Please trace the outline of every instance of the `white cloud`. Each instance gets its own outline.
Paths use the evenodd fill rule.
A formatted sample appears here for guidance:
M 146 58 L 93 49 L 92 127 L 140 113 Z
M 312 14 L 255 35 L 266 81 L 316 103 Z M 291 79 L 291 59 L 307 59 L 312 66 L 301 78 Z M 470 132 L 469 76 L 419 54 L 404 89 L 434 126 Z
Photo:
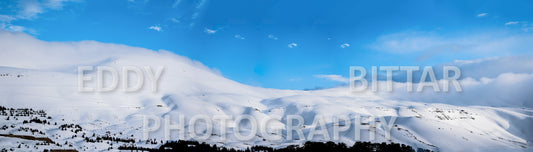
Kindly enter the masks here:
M 386 92 L 387 84 L 382 78 L 378 83 L 378 94 L 382 97 L 394 100 L 412 101 L 430 103 L 441 103 L 457 105 L 505 106 L 508 107 L 533 107 L 533 94 L 530 93 L 533 88 L 533 63 L 531 54 L 527 55 L 504 57 L 495 57 L 482 59 L 466 60 L 457 61 L 452 63 L 445 63 L 434 66 L 434 71 L 438 81 L 440 92 L 434 92 L 432 88 L 424 88 L 423 92 L 412 93 L 407 92 L 405 80 L 405 73 L 394 75 L 393 92 Z M 463 92 L 457 92 L 454 85 L 449 86 L 449 92 L 443 92 L 444 82 L 442 79 L 443 74 L 442 70 L 444 65 L 450 65 L 459 67 L 461 74 L 459 81 Z M 413 87 L 415 92 L 419 84 L 421 73 L 413 73 Z M 404 79 L 397 82 L 397 78 Z M 331 76 L 336 79 L 339 76 Z M 386 76 L 377 76 L 381 78 Z M 368 83 L 377 83 L 375 81 Z M 373 85 L 368 84 L 369 87 Z
M 33 29 L 29 29 L 24 27 L 10 24 L 12 21 L 19 20 L 32 20 L 38 18 L 38 15 L 50 10 L 59 10 L 63 9 L 65 3 L 71 1 L 77 1 L 75 0 L 48 0 L 44 1 L 30 0 L 20 0 L 17 4 L 17 9 L 14 9 L 15 12 L 10 12 L 15 15 L 0 15 L 0 23 L 2 24 L 1 28 L 8 31 L 27 32 L 34 34 L 37 33 Z
M 193 20 L 199 17 L 200 16 L 200 12 L 203 7 L 207 1 L 208 0 L 200 0 L 197 4 L 195 8 L 195 12 L 192 14 L 191 19 L 193 19 Z
M 146 61 L 145 59 L 159 59 L 153 62 L 147 61 L 146 66 L 160 66 L 163 64 L 175 65 L 177 60 L 180 64 L 189 65 L 211 71 L 216 72 L 206 67 L 201 63 L 167 51 L 161 50 L 157 51 L 138 47 L 134 47 L 120 44 L 104 43 L 93 41 L 61 42 L 51 42 L 39 40 L 25 33 L 17 33 L 4 31 L 0 30 L 0 51 L 3 55 L 0 55 L 0 65 L 8 67 L 64 71 L 62 70 L 71 71 L 79 65 L 90 65 L 117 64 L 113 61 L 120 61 L 121 58 L 135 58 L 131 61 Z M 137 63 L 122 63 L 132 65 Z
M 20 9 L 18 12 L 16 17 L 22 19 L 34 19 L 38 17 L 38 14 L 42 14 L 48 10 L 59 10 L 63 9 L 64 5 L 65 2 L 69 2 L 69 0 L 50 0 L 44 1 L 26 0 L 22 0 L 18 2 L 18 7 L 20 7 Z
M 206 32 L 208 34 L 214 34 L 218 31 L 217 30 L 206 28 L 205 28 L 204 32 Z
M 180 23 L 181 21 L 175 18 L 171 18 L 171 21 L 175 23 Z
M 181 0 L 177 0 L 173 3 L 172 8 L 174 8 L 178 7 L 178 6 L 181 2 Z
M 289 81 L 292 82 L 301 81 L 301 78 L 290 78 Z
M 195 0 L 191 1 L 175 0 L 170 0 L 174 2 L 168 7 L 172 7 L 179 15 L 179 23 L 182 23 L 187 24 L 191 27 L 193 27 L 197 25 L 197 19 L 199 19 L 205 11 L 206 7 L 209 3 L 209 1 L 207 0 Z M 213 34 L 215 33 L 211 33 L 209 34 Z
M 443 45 L 447 43 L 444 39 L 429 33 L 423 32 L 404 32 L 400 33 L 396 33 L 380 36 L 374 43 L 370 45 L 371 48 L 376 50 L 394 53 L 408 53 L 428 50 L 436 46 Z
M 530 60 L 531 56 L 525 55 L 519 56 L 497 57 L 486 58 L 484 59 L 468 60 L 458 60 L 453 62 L 445 65 L 454 65 L 459 67 L 463 71 L 462 75 L 466 77 L 471 77 L 475 79 L 479 79 L 483 77 L 490 78 L 494 78 L 504 73 L 533 73 L 533 60 Z
M 238 35 L 234 35 L 234 38 L 243 40 L 246 38 L 241 35 L 237 34 Z
M 207 1 L 208 0 L 200 0 L 197 4 L 196 8 L 199 9 L 203 7 Z
M 79 65 L 97 65 L 114 64 L 113 60 L 120 64 L 129 64 L 127 63 L 121 63 L 121 58 L 125 58 L 136 59 L 131 61 L 142 60 L 148 57 L 153 58 L 155 63 L 148 61 L 141 64 L 153 64 L 159 66 L 162 64 L 175 65 L 175 59 L 177 58 L 180 64 L 194 65 L 195 67 L 202 64 L 172 53 L 161 51 L 155 51 L 142 48 L 110 43 L 102 43 L 94 41 L 66 42 L 52 42 L 42 41 L 23 33 L 17 33 L 0 31 L 0 53 L 0 65 L 9 67 L 39 69 L 61 69 L 70 71 Z M 523 55 L 515 57 L 502 57 L 459 62 L 461 70 L 464 74 L 461 83 L 464 91 L 460 93 L 454 93 L 453 91 L 449 93 L 407 93 L 403 90 L 395 88 L 392 94 L 383 97 L 390 97 L 390 99 L 396 99 L 410 101 L 431 102 L 473 105 L 483 105 L 506 106 L 533 107 L 531 90 L 533 90 L 533 61 L 529 60 L 530 56 Z M 321 74 L 314 77 L 340 82 L 347 82 L 348 78 L 343 77 L 340 75 L 331 75 Z M 395 83 L 394 86 L 402 87 L 400 83 Z M 175 66 L 169 66 L 170 69 Z
M 375 42 L 367 46 L 371 49 L 396 54 L 403 54 L 418 53 L 416 55 L 420 55 L 419 60 L 424 60 L 437 55 L 448 54 L 453 53 L 457 55 L 459 54 L 484 56 L 485 57 L 506 55 L 527 52 L 533 49 L 533 45 L 529 42 L 533 41 L 533 35 L 521 35 L 501 33 L 479 33 L 464 35 L 448 35 L 425 32 L 402 32 L 379 36 Z
M 21 7 L 21 10 L 19 11 L 18 18 L 27 19 L 33 19 L 37 17 L 37 14 L 39 14 L 43 12 L 44 10 L 43 6 L 41 5 L 39 1 L 33 1 L 25 0 L 19 2 L 19 7 Z
M 347 43 L 343 43 L 345 44 L 341 44 L 340 47 L 343 48 L 347 48 L 351 45 Z
M 14 16 L 4 15 L 0 15 L 0 22 L 12 22 L 10 21 L 17 19 L 13 17 Z
M 24 27 L 20 26 L 13 25 L 6 23 L 0 23 L 0 28 L 6 30 L 6 31 L 17 32 L 22 32 L 26 29 Z
M 487 15 L 489 13 L 481 13 L 476 16 L 478 17 L 483 17 Z
M 162 27 L 158 25 L 154 25 L 152 26 L 151 26 L 148 28 L 159 32 L 162 31 Z
M 497 106 L 514 107 L 533 107 L 533 101 L 532 103 L 533 94 L 530 93 L 533 88 L 530 84 L 533 84 L 533 73 L 525 74 L 514 73 L 503 73 L 494 78 L 487 78 L 475 79 L 467 77 L 459 80 L 462 90 L 462 92 L 456 92 L 454 86 L 450 86 L 449 91 L 445 93 L 441 92 L 433 92 L 433 89 L 429 88 L 425 88 L 423 92 L 419 93 L 408 93 L 406 90 L 406 83 L 395 82 L 393 85 L 394 88 L 392 93 L 380 93 L 383 97 L 395 100 L 401 100 L 431 103 L 441 103 L 457 105 Z M 381 81 L 378 88 L 387 88 L 382 84 L 386 84 L 385 82 Z M 439 86 L 442 90 L 444 80 L 439 80 Z M 413 83 L 414 92 L 419 84 L 417 83 Z
M 298 44 L 294 43 L 289 43 L 288 46 L 289 48 L 293 48 L 298 46 Z
M 11 25 L 10 27 L 9 25 L 7 29 L 10 31 L 18 32 L 22 32 L 26 30 L 26 28 L 21 26 L 19 26 Z
M 48 8 L 58 10 L 58 9 L 62 9 L 64 7 L 64 3 L 66 2 L 73 1 L 77 1 L 75 0 L 47 0 L 49 1 L 44 1 L 43 4 Z
M 315 77 L 320 78 L 321 78 L 333 81 L 342 82 L 346 83 L 349 82 L 349 79 L 344 77 L 340 75 L 328 75 L 320 74 L 318 75 L 314 75 Z
M 525 32 L 528 32 L 533 31 L 533 24 L 529 24 L 528 26 L 528 24 L 524 24 L 521 29 Z
M 520 23 L 517 21 L 511 21 L 504 24 L 507 25 L 512 25 Z
M 31 29 L 21 26 L 13 25 L 9 23 L 4 23 L 0 22 L 0 29 L 2 29 L 6 31 L 15 32 L 26 32 L 32 34 L 37 34 L 37 32 L 35 30 Z
M 269 33 L 268 38 L 275 40 L 278 40 L 278 37 L 275 36 L 271 34 L 270 35 Z

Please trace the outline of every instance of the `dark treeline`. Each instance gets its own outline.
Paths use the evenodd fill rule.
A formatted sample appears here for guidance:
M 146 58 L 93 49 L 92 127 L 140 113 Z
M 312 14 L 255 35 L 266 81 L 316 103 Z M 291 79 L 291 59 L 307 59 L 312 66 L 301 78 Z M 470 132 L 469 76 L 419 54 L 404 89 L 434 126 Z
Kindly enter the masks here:
M 136 142 L 134 138 L 117 138 L 108 131 L 105 136 L 99 136 L 94 133 L 91 137 L 85 135 L 85 132 L 81 137 L 87 142 L 95 143 L 107 141 L 129 143 L 118 147 L 119 150 L 144 151 L 163 151 L 198 152 L 415 152 L 415 151 L 411 146 L 397 143 L 386 143 L 356 142 L 353 146 L 348 146 L 344 143 L 324 142 L 307 142 L 302 145 L 292 145 L 282 148 L 275 149 L 275 148 L 264 146 L 254 146 L 244 149 L 240 149 L 228 148 L 223 146 L 211 145 L 204 142 L 190 141 L 178 140 L 180 141 L 168 141 L 160 146 L 159 148 L 153 148 L 139 147 L 135 146 Z M 19 108 L 17 109 L 0 106 L 0 116 L 7 116 L 6 120 L 14 119 L 18 120 L 18 117 L 30 117 L 30 120 L 24 120 L 23 124 L 34 123 L 46 124 L 51 125 L 49 120 L 52 119 L 44 110 L 34 110 L 30 108 Z M 72 138 L 77 137 L 76 133 L 84 131 L 80 125 L 72 124 L 63 124 L 59 126 L 60 130 L 65 131 L 69 130 L 75 134 Z M 44 135 L 45 133 L 36 129 L 25 127 L 20 127 L 18 131 L 32 132 L 32 134 L 37 133 Z M 145 144 L 158 144 L 157 140 L 153 139 L 154 140 L 147 140 Z M 0 129 L 5 130 L 10 127 L 15 129 L 14 125 L 9 126 L 3 125 Z M 417 152 L 429 152 L 429 150 L 418 148 Z M 108 150 L 113 149 L 112 143 Z M 7 151 L 7 149 L 0 149 L 0 151 Z M 61 147 L 60 143 L 56 143 L 57 146 Z M 45 118 L 46 119 L 39 119 L 38 116 Z M 9 150 L 13 151 L 15 149 L 11 148 Z M 57 125 L 56 121 L 53 125 Z M 72 147 L 71 143 L 68 147 Z
M 237 150 L 232 148 L 220 147 L 216 145 L 212 145 L 205 143 L 200 143 L 196 141 L 186 141 L 181 140 L 177 141 L 172 141 L 161 145 L 159 149 L 153 149 L 141 147 L 129 146 L 124 145 L 119 147 L 120 150 L 124 150 L 155 151 L 167 151 L 200 152 L 416 152 L 411 146 L 402 144 L 394 143 L 387 144 L 387 143 L 356 142 L 353 146 L 348 146 L 343 143 L 325 142 L 307 142 L 301 146 L 296 145 L 288 146 L 284 148 L 275 149 L 271 147 L 261 146 L 255 146 L 242 150 Z M 419 151 L 429 151 L 430 150 L 420 149 L 416 150 Z
M 27 116 L 25 117 L 32 116 L 37 116 L 46 117 L 47 115 L 45 111 L 43 110 L 34 110 L 30 108 L 18 108 L 18 109 L 3 107 L 5 106 L 0 106 L 0 115 L 5 116 Z M 47 119 L 51 119 L 51 116 L 50 118 Z

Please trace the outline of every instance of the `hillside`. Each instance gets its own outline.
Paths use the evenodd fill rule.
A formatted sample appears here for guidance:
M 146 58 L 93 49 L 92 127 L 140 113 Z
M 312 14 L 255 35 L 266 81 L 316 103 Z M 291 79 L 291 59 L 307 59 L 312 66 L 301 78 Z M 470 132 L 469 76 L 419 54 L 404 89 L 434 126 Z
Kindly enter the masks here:
M 50 138 L 57 143 L 68 143 L 68 147 L 79 150 L 90 149 L 104 150 L 110 148 L 108 143 L 90 144 L 70 130 L 79 125 L 85 136 L 96 134 L 101 136 L 110 135 L 117 138 L 126 139 L 130 138 L 143 139 L 143 120 L 147 117 L 165 118 L 170 117 L 173 121 L 184 115 L 187 119 L 197 115 L 214 116 L 219 115 L 235 117 L 242 115 L 249 115 L 259 120 L 266 118 L 275 119 L 270 127 L 286 128 L 287 116 L 296 115 L 303 117 L 305 123 L 300 126 L 306 138 L 309 133 L 314 119 L 318 116 L 324 117 L 327 132 L 331 135 L 336 124 L 332 119 L 339 116 L 347 116 L 356 125 L 365 126 L 376 131 L 375 140 L 370 140 L 369 132 L 363 130 L 359 141 L 355 136 L 357 129 L 353 128 L 341 133 L 339 139 L 334 141 L 352 145 L 357 141 L 388 142 L 399 143 L 436 151 L 485 151 L 490 150 L 531 151 L 533 134 L 530 128 L 533 124 L 533 109 L 523 105 L 532 99 L 501 103 L 495 102 L 485 103 L 481 101 L 463 102 L 460 94 L 448 99 L 441 94 L 422 94 L 423 98 L 416 98 L 405 95 L 400 91 L 395 94 L 390 94 L 367 92 L 353 93 L 346 87 L 310 91 L 270 89 L 244 85 L 226 78 L 218 72 L 190 59 L 163 50 L 155 51 L 134 47 L 88 41 L 76 42 L 47 42 L 38 40 L 25 34 L 9 33 L 0 33 L 0 41 L 6 42 L 0 47 L 2 54 L 0 58 L 0 88 L 0 105 L 7 107 L 45 110 L 50 117 L 47 121 L 60 124 L 67 124 L 67 131 L 51 126 L 34 123 L 23 123 L 5 115 L 1 117 L 0 122 L 9 128 L 0 130 L 0 134 L 31 135 Z M 119 90 L 103 93 L 78 91 L 78 66 L 107 66 L 120 70 L 123 66 L 154 67 L 165 67 L 155 93 L 151 91 L 151 83 L 146 83 L 141 91 L 131 93 L 123 92 Z M 308 141 L 330 141 L 319 136 L 305 140 L 267 140 L 262 133 L 255 133 L 253 139 L 245 141 L 237 140 L 233 131 L 238 124 L 229 122 L 226 131 L 227 140 L 222 139 L 223 131 L 218 127 L 213 127 L 212 136 L 200 142 L 236 148 L 244 148 L 256 145 L 279 147 L 302 144 Z M 151 144 L 147 142 L 165 140 L 164 129 L 150 132 L 150 138 L 135 145 L 151 148 L 160 146 L 161 142 Z M 13 148 L 19 140 L 1 136 L 1 148 Z M 376 124 L 358 123 L 359 116 L 366 118 L 373 116 L 386 118 L 384 122 L 377 118 Z M 517 83 L 531 83 L 531 73 L 516 78 Z M 391 130 L 390 140 L 386 140 L 387 121 L 396 118 Z M 186 132 L 184 140 L 193 140 L 194 133 Z M 38 114 L 30 116 L 18 116 L 20 120 L 30 120 Z M 38 130 L 42 135 L 26 131 L 19 127 Z M 180 135 L 176 131 L 171 133 L 171 139 L 177 140 Z M 241 134 L 251 133 L 245 123 Z M 207 128 L 200 125 L 197 132 L 206 132 Z M 499 79 L 506 75 L 491 80 L 498 86 Z M 281 136 L 286 137 L 287 131 L 282 131 Z M 92 81 L 87 86 L 96 86 Z M 475 80 L 464 79 L 470 83 Z M 144 82 L 150 82 L 146 76 Z

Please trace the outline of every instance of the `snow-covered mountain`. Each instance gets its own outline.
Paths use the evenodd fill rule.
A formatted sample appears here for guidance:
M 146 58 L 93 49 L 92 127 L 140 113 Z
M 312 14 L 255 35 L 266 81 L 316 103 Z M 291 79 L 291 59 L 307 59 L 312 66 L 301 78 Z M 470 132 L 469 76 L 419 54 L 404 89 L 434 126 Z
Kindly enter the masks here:
M 305 122 L 301 127 L 305 136 L 309 133 L 314 119 L 319 115 L 325 118 L 328 132 L 333 132 L 333 125 L 339 125 L 331 119 L 337 116 L 384 116 L 387 120 L 397 117 L 392 129 L 390 141 L 385 138 L 386 132 L 383 122 L 378 122 L 374 128 L 376 133 L 374 142 L 391 142 L 407 144 L 416 147 L 438 151 L 532 151 L 533 132 L 529 129 L 533 126 L 533 114 L 531 93 L 533 74 L 530 69 L 516 73 L 505 71 L 490 77 L 469 77 L 462 79 L 465 91 L 461 93 L 430 93 L 410 94 L 401 90 L 402 83 L 395 84 L 399 88 L 393 93 L 377 93 L 369 92 L 353 93 L 346 87 L 309 91 L 269 89 L 245 85 L 225 78 L 218 72 L 190 59 L 162 50 L 156 51 L 128 46 L 90 41 L 74 42 L 49 42 L 38 40 L 28 35 L 20 33 L 0 32 L 0 88 L 0 105 L 7 107 L 29 108 L 46 110 L 52 122 L 79 124 L 87 134 L 104 134 L 108 132 L 124 138 L 130 137 L 143 138 L 143 121 L 147 117 L 170 118 L 176 121 L 181 115 L 188 118 L 198 115 L 214 116 L 219 115 L 231 116 L 250 115 L 260 120 L 266 118 L 275 118 L 273 126 L 285 128 L 287 116 L 292 115 L 302 116 Z M 154 67 L 165 67 L 155 93 L 151 91 L 152 84 L 146 83 L 141 91 L 131 93 L 123 92 L 119 90 L 105 93 L 78 91 L 78 66 L 108 66 L 120 70 L 123 66 Z M 227 140 L 221 140 L 221 128 L 213 128 L 213 136 L 203 141 L 209 143 L 241 148 L 253 145 L 262 145 L 278 147 L 302 143 L 306 140 L 287 140 L 275 141 L 267 140 L 259 133 L 251 140 L 245 141 L 237 140 L 233 132 L 235 125 L 230 123 L 226 129 Z M 83 138 L 71 138 L 71 133 L 64 133 L 56 128 L 30 124 L 22 124 L 14 120 L 0 119 L 1 124 L 33 127 L 43 131 L 45 135 L 37 135 L 48 137 L 59 143 L 67 141 L 74 144 L 73 148 L 95 147 L 100 150 L 108 147 L 81 142 Z M 340 139 L 334 141 L 352 144 L 356 141 L 355 133 L 357 129 L 353 127 L 340 134 Z M 0 137 L 0 148 L 13 147 L 17 141 L 6 137 Z M 0 130 L 1 134 L 31 134 L 16 128 Z M 165 138 L 163 129 L 151 133 L 150 138 L 161 140 Z M 361 141 L 370 141 L 369 132 L 362 131 Z M 178 131 L 171 133 L 171 139 L 178 139 Z M 469 63 L 462 63 L 473 67 L 483 61 Z M 328 141 L 318 136 L 312 141 Z M 86 74 L 96 78 L 95 72 Z M 96 86 L 94 82 L 88 82 L 88 86 Z M 144 77 L 145 82 L 150 82 L 148 78 Z M 154 147 L 158 145 L 144 145 Z

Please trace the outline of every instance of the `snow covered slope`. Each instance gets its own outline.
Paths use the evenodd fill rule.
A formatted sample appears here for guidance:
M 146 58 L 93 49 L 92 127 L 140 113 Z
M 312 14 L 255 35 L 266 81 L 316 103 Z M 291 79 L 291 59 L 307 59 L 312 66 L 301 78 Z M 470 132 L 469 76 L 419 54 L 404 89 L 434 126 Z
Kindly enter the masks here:
M 78 124 L 84 127 L 84 132 L 104 134 L 108 131 L 120 137 L 143 137 L 143 119 L 147 116 L 178 118 L 180 116 L 190 117 L 201 114 L 209 116 L 224 115 L 236 117 L 243 114 L 250 115 L 260 120 L 266 117 L 277 118 L 273 126 L 285 127 L 288 115 L 301 115 L 305 121 L 302 128 L 305 135 L 310 131 L 310 126 L 316 116 L 324 116 L 329 133 L 335 124 L 332 119 L 336 116 L 383 116 L 388 120 L 393 116 L 397 118 L 392 129 L 390 141 L 385 138 L 385 129 L 377 125 L 375 142 L 391 142 L 402 143 L 417 147 L 440 151 L 499 151 L 503 150 L 520 151 L 531 151 L 533 146 L 532 141 L 533 112 L 530 92 L 533 73 L 518 74 L 504 73 L 492 78 L 477 79 L 467 78 L 463 80 L 465 87 L 465 93 L 450 95 L 435 93 L 425 93 L 418 95 L 404 93 L 400 90 L 392 94 L 366 92 L 352 93 L 345 87 L 311 91 L 283 90 L 261 88 L 241 84 L 223 77 L 218 72 L 190 59 L 163 50 L 155 51 L 134 47 L 89 41 L 75 42 L 45 42 L 21 33 L 0 32 L 0 74 L 7 74 L 0 77 L 0 105 L 10 107 L 32 108 L 46 110 L 54 122 Z M 109 66 L 119 70 L 124 66 L 138 66 L 165 67 L 156 93 L 151 91 L 151 84 L 146 84 L 139 92 L 127 93 L 119 90 L 105 93 L 78 92 L 78 66 Z M 238 141 L 234 135 L 235 124 L 228 125 L 227 140 L 220 140 L 221 128 L 213 128 L 214 137 L 204 140 L 209 143 L 241 148 L 252 145 L 280 146 L 303 143 L 303 140 L 292 140 L 270 141 L 257 134 L 254 139 L 247 141 Z M 516 89 L 518 93 L 508 93 L 517 97 L 507 97 L 505 92 L 496 94 L 502 102 L 491 101 L 486 103 L 477 100 L 485 98 L 469 95 L 467 91 L 478 92 L 488 92 L 504 88 Z M 336 142 L 355 143 L 355 128 L 349 128 Z M 46 137 L 58 134 L 57 128 L 37 126 L 33 126 L 45 131 Z M 152 133 L 150 138 L 165 139 L 163 129 Z M 7 129 L 0 132 L 16 134 L 22 133 L 14 129 Z M 12 146 L 7 140 L 1 140 L 1 148 Z M 74 149 L 86 146 L 84 142 L 74 142 Z M 369 141 L 369 133 L 363 131 L 361 140 Z M 2 124 L 16 124 L 16 121 L 1 119 Z M 68 136 L 54 139 L 60 142 L 69 141 Z M 326 141 L 319 137 L 307 140 Z M 177 139 L 178 135 L 174 132 L 171 139 Z M 104 146 L 96 146 L 97 149 L 108 148 Z M 32 124 L 18 124 L 26 127 Z M 487 86 L 500 87 L 491 89 Z M 520 99 L 516 101 L 503 101 L 507 100 Z

